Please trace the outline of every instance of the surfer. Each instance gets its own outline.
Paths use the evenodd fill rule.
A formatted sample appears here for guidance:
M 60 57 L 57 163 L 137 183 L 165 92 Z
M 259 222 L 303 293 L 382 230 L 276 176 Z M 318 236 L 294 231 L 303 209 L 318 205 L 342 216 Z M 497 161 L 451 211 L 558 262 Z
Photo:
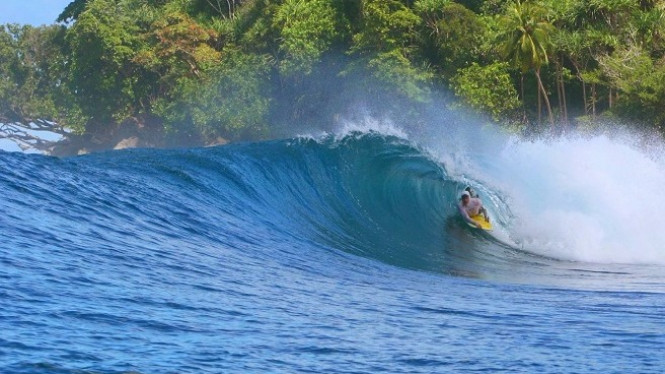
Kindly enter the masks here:
M 485 208 L 484 208 L 480 199 L 476 197 L 472 197 L 469 191 L 465 190 L 462 193 L 458 206 L 460 213 L 466 222 L 473 226 L 478 228 L 482 228 L 481 224 L 471 219 L 470 217 L 482 214 L 487 222 L 490 222 L 489 217 Z
M 466 186 L 465 191 L 469 192 L 471 198 L 479 198 L 479 196 L 471 187 L 467 187 Z

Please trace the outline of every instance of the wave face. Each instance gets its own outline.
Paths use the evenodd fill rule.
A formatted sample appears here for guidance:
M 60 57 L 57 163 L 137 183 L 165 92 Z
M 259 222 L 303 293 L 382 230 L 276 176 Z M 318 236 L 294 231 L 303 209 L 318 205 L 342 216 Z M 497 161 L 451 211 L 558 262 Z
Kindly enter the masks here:
M 43 227 L 44 222 L 75 227 L 82 221 L 94 228 L 155 234 L 184 238 L 197 233 L 219 239 L 235 235 L 236 239 L 247 240 L 246 236 L 268 242 L 275 240 L 316 246 L 371 258 L 409 268 L 447 271 L 455 266 L 447 257 L 466 257 L 456 248 L 465 240 L 472 244 L 471 234 L 454 219 L 456 196 L 465 185 L 448 177 L 444 167 L 404 140 L 393 136 L 355 133 L 339 139 L 331 137 L 318 141 L 307 138 L 205 149 L 174 151 L 139 150 L 60 160 L 3 154 L 10 173 L 3 176 L 3 185 L 10 198 L 6 210 L 13 212 L 8 221 L 31 225 L 34 229 L 64 231 L 59 227 Z M 58 219 L 39 217 L 43 214 L 56 214 Z M 40 206 L 36 215 L 32 206 Z
M 665 174 L 659 164 L 633 148 L 602 139 L 514 144 L 510 143 L 494 155 L 480 153 L 475 159 L 457 152 L 446 160 L 446 147 L 425 151 L 399 136 L 354 131 L 340 137 L 305 138 L 213 148 L 181 150 L 137 150 L 66 159 L 10 154 L 1 154 L 8 171 L 2 177 L 6 228 L 50 236 L 75 231 L 77 239 L 106 229 L 118 236 L 140 234 L 156 243 L 166 239 L 195 241 L 196 235 L 228 245 L 237 241 L 257 244 L 279 242 L 297 246 L 310 246 L 365 257 L 400 267 L 473 277 L 506 278 L 529 283 L 543 277 L 540 265 L 552 270 L 569 267 L 608 267 L 611 263 L 665 265 L 665 236 L 643 234 L 646 227 L 658 228 L 665 225 L 654 218 L 665 208 L 665 200 L 656 191 L 665 181 Z M 457 197 L 467 184 L 479 191 L 497 228 L 491 235 L 469 229 L 457 215 Z M 626 198 L 638 191 L 646 198 Z
M 477 148 L 465 147 L 463 136 L 431 137 L 417 145 L 403 136 L 371 131 L 348 131 L 345 135 L 239 144 L 213 148 L 170 150 L 129 150 L 62 159 L 0 152 L 0 238 L 0 371 L 10 373 L 234 372 L 380 372 L 495 371 L 560 373 L 561 356 L 566 358 L 566 372 L 660 371 L 665 364 L 661 354 L 665 282 L 662 223 L 641 224 L 632 218 L 664 203 L 657 191 L 664 175 L 658 159 L 606 138 L 519 143 L 504 139 L 470 136 Z M 491 235 L 469 228 L 456 213 L 457 197 L 466 185 L 474 186 L 488 207 L 496 229 Z M 651 199 L 625 201 L 637 188 Z M 598 364 L 589 369 L 589 358 Z

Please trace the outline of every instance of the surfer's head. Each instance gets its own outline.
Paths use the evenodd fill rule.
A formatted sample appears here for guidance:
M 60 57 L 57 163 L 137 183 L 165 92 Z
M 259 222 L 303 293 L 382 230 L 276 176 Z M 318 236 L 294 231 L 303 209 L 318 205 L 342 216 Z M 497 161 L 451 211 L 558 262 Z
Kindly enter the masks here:
M 465 192 L 462 192 L 460 199 L 463 202 L 468 202 L 470 198 L 470 193 L 467 191 L 463 191 Z

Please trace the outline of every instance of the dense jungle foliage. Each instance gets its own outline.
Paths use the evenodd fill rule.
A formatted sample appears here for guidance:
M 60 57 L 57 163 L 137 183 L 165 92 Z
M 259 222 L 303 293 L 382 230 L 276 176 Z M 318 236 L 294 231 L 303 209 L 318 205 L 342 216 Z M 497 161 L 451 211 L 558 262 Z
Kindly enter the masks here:
M 426 106 L 467 107 L 487 115 L 490 122 L 527 132 L 560 132 L 575 126 L 591 126 L 610 117 L 642 128 L 664 130 L 665 119 L 665 0 L 347 0 L 75 0 L 68 5 L 54 25 L 37 27 L 17 25 L 0 25 L 0 122 L 49 121 L 79 134 L 102 134 L 132 123 L 162 131 L 170 139 L 190 139 L 201 144 L 220 138 L 235 140 L 268 138 L 302 122 L 326 128 L 352 107 L 413 118 L 415 124 Z

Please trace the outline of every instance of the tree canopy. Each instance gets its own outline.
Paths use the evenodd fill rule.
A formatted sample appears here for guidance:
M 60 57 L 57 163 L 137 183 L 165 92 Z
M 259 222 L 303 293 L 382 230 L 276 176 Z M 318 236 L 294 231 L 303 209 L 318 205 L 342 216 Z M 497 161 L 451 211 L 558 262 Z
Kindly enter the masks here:
M 443 105 L 465 105 L 486 114 L 489 121 L 528 131 L 563 131 L 569 126 L 588 124 L 606 113 L 643 128 L 665 132 L 665 4 L 661 1 L 614 0 L 355 0 L 73 0 L 63 11 L 55 25 L 38 27 L 15 25 L 0 25 L 0 124 L 49 124 L 67 134 L 110 134 L 129 122 L 161 130 L 167 138 L 185 137 L 200 145 L 221 138 L 232 140 L 268 138 L 297 123 L 309 122 L 326 127 L 357 102 L 370 109 L 404 112 L 417 116 L 423 105 L 431 105 L 432 93 L 440 89 L 449 93 Z

